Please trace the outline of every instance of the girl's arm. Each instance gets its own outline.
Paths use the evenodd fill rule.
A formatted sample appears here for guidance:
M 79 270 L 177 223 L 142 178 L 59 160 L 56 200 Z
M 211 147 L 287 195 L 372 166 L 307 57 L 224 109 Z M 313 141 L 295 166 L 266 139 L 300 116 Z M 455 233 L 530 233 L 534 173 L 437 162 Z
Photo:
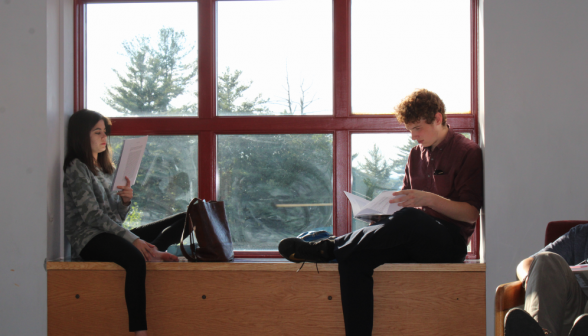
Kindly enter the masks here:
M 128 230 L 122 227 L 111 219 L 100 207 L 92 186 L 92 174 L 86 166 L 78 160 L 74 160 L 71 165 L 66 171 L 64 177 L 64 183 L 66 184 L 68 192 L 75 205 L 75 210 L 80 214 L 83 221 L 88 225 L 99 230 L 117 235 L 132 243 L 139 237 Z

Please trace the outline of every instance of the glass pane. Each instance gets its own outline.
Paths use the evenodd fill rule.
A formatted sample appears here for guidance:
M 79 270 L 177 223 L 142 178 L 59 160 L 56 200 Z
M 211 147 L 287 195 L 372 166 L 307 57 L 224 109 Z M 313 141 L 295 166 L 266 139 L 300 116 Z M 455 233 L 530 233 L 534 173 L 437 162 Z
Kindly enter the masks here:
M 218 153 L 217 175 L 218 179 L 218 199 L 224 201 L 229 225 L 236 250 L 276 250 L 280 239 L 295 236 L 307 230 L 325 230 L 332 233 L 332 210 L 333 194 L 332 185 L 333 137 L 329 134 L 272 134 L 268 135 L 219 135 L 217 139 Z
M 192 198 L 197 197 L 198 189 L 198 136 L 149 136 L 147 146 L 141 164 L 136 182 L 133 188 L 134 194 L 131 211 L 124 222 L 124 226 L 130 229 L 138 226 L 156 221 L 179 212 L 186 211 L 188 205 Z M 115 163 L 119 161 L 123 140 L 132 137 L 126 136 L 110 136 L 110 142 Z
M 388 190 L 396 191 L 402 189 L 405 168 L 410 150 L 419 143 L 411 139 L 410 133 L 374 133 L 372 134 L 352 134 L 352 193 L 370 200 L 383 191 Z M 367 226 L 368 223 L 353 218 L 352 228 L 355 230 Z
M 425 0 L 403 1 L 377 0 L 360 0 L 352 2 L 352 112 L 359 114 L 379 114 L 392 113 L 393 109 L 403 98 L 416 89 L 425 88 L 438 94 L 444 102 L 448 113 L 470 113 L 471 108 L 470 97 L 470 59 L 471 55 L 470 40 L 470 0 Z
M 332 24 L 332 0 L 289 0 L 285 1 L 226 1 L 218 2 L 218 79 L 217 83 L 218 115 L 332 115 L 332 79 L 333 75 L 332 50 L 333 29 Z
M 86 72 L 87 107 L 110 117 L 131 116 L 144 116 L 197 115 L 197 2 L 192 2 L 168 3 L 132 3 L 88 4 L 87 9 Z

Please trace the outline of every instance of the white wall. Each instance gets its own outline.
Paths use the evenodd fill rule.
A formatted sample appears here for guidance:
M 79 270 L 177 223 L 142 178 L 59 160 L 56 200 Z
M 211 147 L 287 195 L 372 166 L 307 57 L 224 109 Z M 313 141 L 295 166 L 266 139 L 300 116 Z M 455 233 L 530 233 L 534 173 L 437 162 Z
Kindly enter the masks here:
M 588 219 L 587 205 L 588 177 L 588 103 L 588 20 L 588 2 L 582 0 L 568 1 L 538 0 L 484 0 L 484 96 L 485 212 L 485 254 L 487 265 L 487 315 L 488 335 L 493 335 L 493 310 L 495 289 L 498 285 L 515 279 L 515 268 L 519 261 L 542 247 L 546 224 L 552 220 L 575 219 Z
M 72 0 L 0 0 L 0 189 L 2 193 L 0 200 L 0 287 L 0 335 L 45 335 L 47 327 L 47 286 L 44 262 L 46 257 L 56 258 L 61 255 L 63 239 L 59 233 L 61 218 L 59 167 L 63 145 L 63 117 L 65 108 L 71 109 L 71 88 L 72 76 L 67 77 L 66 69 L 71 69 L 71 57 L 62 57 L 65 49 L 70 56 L 72 27 L 63 24 L 71 20 Z

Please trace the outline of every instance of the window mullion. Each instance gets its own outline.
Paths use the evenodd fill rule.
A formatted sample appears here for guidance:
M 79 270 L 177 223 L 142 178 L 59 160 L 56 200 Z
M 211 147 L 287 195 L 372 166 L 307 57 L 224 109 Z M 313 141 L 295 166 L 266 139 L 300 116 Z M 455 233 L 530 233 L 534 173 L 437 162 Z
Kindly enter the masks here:
M 333 113 L 335 117 L 349 117 L 351 114 L 351 0 L 335 0 L 333 4 L 333 49 L 333 67 L 333 88 L 334 92 L 333 103 Z
M 209 131 L 203 131 L 198 134 L 198 198 L 209 200 L 216 199 L 216 140 L 216 133 Z
M 198 104 L 198 109 L 199 119 L 210 119 L 214 118 L 216 110 L 216 2 L 213 0 L 200 0 L 198 3 L 198 33 L 199 37 L 198 42 L 198 83 L 199 87 Z M 199 131 L 198 178 L 198 182 L 199 198 L 208 200 L 215 199 L 216 195 L 215 187 L 216 183 L 216 134 L 211 131 Z
M 199 117 L 205 119 L 213 118 L 216 111 L 216 6 L 215 0 L 200 0 L 198 3 L 198 33 L 199 37 L 198 42 L 198 87 L 198 109 Z
M 337 236 L 351 232 L 351 214 L 348 200 L 343 191 L 351 191 L 351 142 L 350 131 L 336 131 L 334 135 L 333 176 L 334 179 L 333 184 L 333 234 Z

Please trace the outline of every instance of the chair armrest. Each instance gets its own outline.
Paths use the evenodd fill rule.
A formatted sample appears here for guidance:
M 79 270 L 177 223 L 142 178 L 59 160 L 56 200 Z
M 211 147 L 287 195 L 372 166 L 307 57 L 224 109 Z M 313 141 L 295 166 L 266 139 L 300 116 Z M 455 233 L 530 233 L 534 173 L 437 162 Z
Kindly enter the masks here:
M 525 290 L 522 285 L 522 281 L 516 281 L 504 284 L 497 287 L 495 297 L 495 336 L 504 336 L 504 319 L 507 312 L 512 308 L 524 304 L 525 296 Z

